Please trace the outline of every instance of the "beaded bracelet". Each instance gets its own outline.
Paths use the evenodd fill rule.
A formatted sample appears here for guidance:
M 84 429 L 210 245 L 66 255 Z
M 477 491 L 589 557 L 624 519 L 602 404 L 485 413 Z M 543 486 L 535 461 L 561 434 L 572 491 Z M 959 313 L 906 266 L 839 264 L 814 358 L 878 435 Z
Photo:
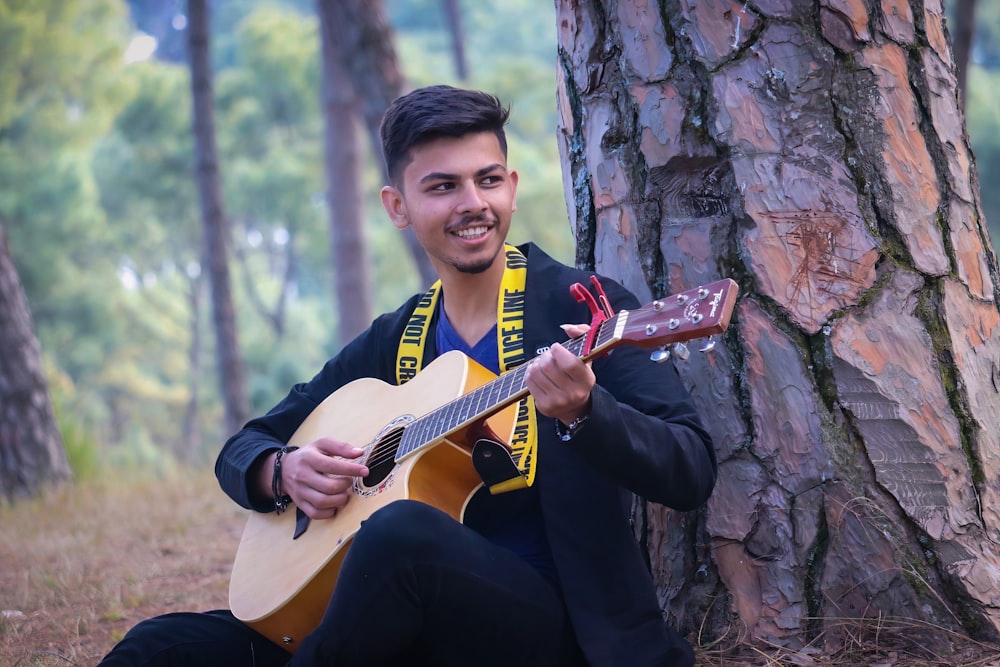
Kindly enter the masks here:
M 570 424 L 564 427 L 562 423 L 559 419 L 554 420 L 554 424 L 557 436 L 562 442 L 569 442 L 589 418 L 589 413 L 572 420 Z
M 295 446 L 285 446 L 277 451 L 272 479 L 272 491 L 274 498 L 275 510 L 277 514 L 283 513 L 292 499 L 283 493 L 281 474 L 281 466 L 282 457 L 287 453 L 299 448 Z

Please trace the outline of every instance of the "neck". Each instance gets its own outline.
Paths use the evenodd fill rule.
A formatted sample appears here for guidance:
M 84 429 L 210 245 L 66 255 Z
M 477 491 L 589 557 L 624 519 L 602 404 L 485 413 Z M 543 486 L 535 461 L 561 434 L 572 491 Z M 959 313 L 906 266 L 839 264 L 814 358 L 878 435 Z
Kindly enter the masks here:
M 442 305 L 453 328 L 469 345 L 475 345 L 497 322 L 497 302 L 504 266 L 503 262 L 498 262 L 496 267 L 479 274 L 460 274 L 442 278 Z

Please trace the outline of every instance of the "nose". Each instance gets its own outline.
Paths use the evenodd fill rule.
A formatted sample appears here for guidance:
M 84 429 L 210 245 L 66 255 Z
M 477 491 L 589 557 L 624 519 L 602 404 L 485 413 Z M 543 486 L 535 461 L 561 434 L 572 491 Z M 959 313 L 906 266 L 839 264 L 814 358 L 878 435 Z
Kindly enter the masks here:
M 462 214 L 478 214 L 482 212 L 487 208 L 485 200 L 476 184 L 471 183 L 462 188 L 457 206 L 457 211 Z

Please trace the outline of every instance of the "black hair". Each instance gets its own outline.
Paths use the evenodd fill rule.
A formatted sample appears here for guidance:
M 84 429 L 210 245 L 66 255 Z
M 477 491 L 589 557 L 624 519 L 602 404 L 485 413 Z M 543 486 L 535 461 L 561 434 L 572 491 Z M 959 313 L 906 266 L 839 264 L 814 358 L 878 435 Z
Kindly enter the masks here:
M 380 128 L 380 134 L 387 178 L 395 185 L 410 158 L 411 149 L 423 143 L 442 137 L 459 137 L 476 132 L 494 132 L 505 158 L 507 154 L 507 145 L 504 127 L 509 117 L 509 109 L 494 95 L 480 91 L 461 89 L 445 85 L 437 85 L 417 89 L 394 100 L 385 113 Z

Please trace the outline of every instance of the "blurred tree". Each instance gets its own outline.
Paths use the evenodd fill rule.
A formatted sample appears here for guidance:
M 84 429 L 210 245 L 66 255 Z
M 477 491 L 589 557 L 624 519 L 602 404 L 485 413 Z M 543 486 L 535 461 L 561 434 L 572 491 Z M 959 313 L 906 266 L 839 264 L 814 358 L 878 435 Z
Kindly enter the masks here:
M 233 226 L 234 254 L 239 263 L 245 295 L 279 340 L 285 334 L 288 303 L 311 272 L 322 273 L 326 270 L 326 256 L 311 249 L 321 241 L 318 199 L 321 187 L 320 164 L 320 115 L 315 101 L 319 82 L 315 22 L 308 17 L 281 8 L 263 7 L 246 16 L 234 29 L 231 66 L 218 74 L 218 113 L 220 120 L 220 156 L 227 166 L 225 178 L 225 197 Z M 305 288 L 315 291 L 319 284 Z
M 336 22 L 342 19 L 329 0 L 317 0 L 317 6 L 322 42 L 323 83 L 321 91 L 326 130 L 325 135 L 326 196 L 330 222 L 330 246 L 335 300 L 338 311 L 338 347 L 345 345 L 368 326 L 372 318 L 372 280 L 363 213 L 362 150 L 358 129 L 360 118 L 360 102 L 345 63 L 354 54 L 344 53 L 343 30 Z
M 382 166 L 381 142 L 379 132 L 382 117 L 389 104 L 405 91 L 405 80 L 397 59 L 394 35 L 381 0 L 341 0 L 336 2 L 321 0 L 324 4 L 324 16 L 328 17 L 331 35 L 340 46 L 340 52 L 344 59 L 342 63 L 349 74 L 359 103 L 362 117 L 368 132 L 373 160 Z M 437 278 L 425 252 L 418 244 L 411 230 L 407 229 L 403 235 L 407 247 L 420 276 L 421 283 L 426 286 Z
M 56 385 L 71 393 L 76 382 L 92 387 L 121 338 L 122 329 L 116 324 L 114 297 L 117 281 L 113 258 L 114 236 L 100 207 L 89 164 L 92 147 L 109 125 L 129 93 L 121 77 L 128 22 L 122 6 L 115 0 L 74 3 L 51 0 L 0 6 L 0 184 L 0 216 L 4 217 L 10 246 L 43 352 L 53 376 L 63 374 L 73 380 Z M 95 413 L 105 416 L 105 407 L 90 395 L 74 394 L 64 402 L 67 418 L 80 423 Z
M 463 83 L 469 79 L 469 69 L 465 51 L 465 34 L 463 28 L 461 5 L 459 0 L 441 0 L 442 5 L 451 39 L 454 66 L 456 78 Z
M 960 97 L 964 108 L 967 97 L 967 83 L 969 62 L 975 34 L 976 14 L 977 0 L 956 0 L 955 7 L 955 28 L 953 36 L 953 49 L 955 56 L 957 79 Z
M 0 497 L 6 497 L 8 501 L 37 493 L 43 485 L 68 478 L 71 473 L 62 438 L 58 430 L 43 368 L 41 354 L 24 293 L 9 249 L 4 221 L 0 215 Z
M 196 180 L 200 194 L 204 240 L 202 265 L 208 267 L 219 377 L 225 412 L 226 430 L 235 433 L 249 417 L 249 407 L 241 349 L 238 340 L 229 267 L 229 227 L 224 210 L 215 133 L 213 79 L 210 57 L 210 22 L 207 0 L 188 0 L 189 44 L 193 112 L 192 117 L 196 148 Z
M 108 447 L 100 452 L 104 460 L 146 462 L 168 449 L 182 456 L 199 451 L 199 438 L 218 443 L 222 409 L 218 392 L 201 389 L 215 383 L 212 364 L 199 362 L 199 335 L 210 336 L 211 312 L 205 291 L 208 268 L 202 264 L 198 196 L 192 172 L 190 76 L 185 68 L 161 61 L 177 56 L 168 43 L 187 38 L 186 2 L 132 0 L 137 28 L 160 20 L 157 61 L 124 63 L 122 58 L 131 37 L 122 5 L 116 0 L 76 3 L 40 0 L 10 9 L 0 22 L 0 107 L 11 125 L 0 125 L 0 211 L 7 215 L 10 242 L 63 415 L 80 422 Z M 234 301 L 254 306 L 235 312 L 254 410 L 271 406 L 283 390 L 328 358 L 337 322 L 329 305 L 329 234 L 324 225 L 322 123 L 317 97 L 321 78 L 315 0 L 230 0 L 212 3 L 217 134 L 227 218 L 232 230 Z M 467 83 L 515 98 L 519 113 L 510 129 L 511 153 L 522 176 L 516 236 L 541 240 L 557 254 L 573 256 L 551 133 L 555 124 L 553 7 L 512 0 L 509 19 L 520 27 L 515 35 L 484 6 L 464 4 L 465 32 L 477 34 L 466 53 L 480 75 Z M 423 84 L 452 76 L 452 50 L 440 0 L 403 0 L 389 4 L 397 30 L 390 34 L 407 48 L 407 69 Z M 391 307 L 420 287 L 400 236 L 376 207 L 366 212 L 379 308 Z M 382 171 L 367 159 L 361 174 L 369 201 L 376 201 Z M 489 66 L 500 54 L 506 59 L 504 68 Z
M 995 642 L 1000 633 L 1000 447 L 998 266 L 982 219 L 975 169 L 958 104 L 955 69 L 939 3 L 821 3 L 817 15 L 809 4 L 682 3 L 671 13 L 637 0 L 559 1 L 561 144 L 579 246 L 578 258 L 650 299 L 728 275 L 740 279 L 744 292 L 725 347 L 675 362 L 696 398 L 715 441 L 720 465 L 718 486 L 704 511 L 682 515 L 649 504 L 637 508 L 637 524 L 668 615 L 689 634 L 712 644 L 732 634 L 781 649 L 782 660 L 813 659 L 795 649 L 834 651 L 877 627 L 880 649 L 895 643 L 933 662 L 950 652 L 953 632 Z
M 232 225 L 240 301 L 255 307 L 242 309 L 238 316 L 250 382 L 251 402 L 255 411 L 269 408 L 291 384 L 299 381 L 329 357 L 339 326 L 335 309 L 331 308 L 330 245 L 323 198 L 323 121 L 319 101 L 321 81 L 320 40 L 314 5 L 309 13 L 274 4 L 261 4 L 232 25 L 231 34 L 226 35 L 229 65 L 216 75 L 220 155 L 226 166 L 224 177 L 225 198 Z M 372 178 L 375 170 L 370 166 L 360 174 Z
M 55 324 L 67 310 L 83 311 L 101 306 L 84 296 L 100 279 L 115 279 L 101 255 L 110 237 L 95 195 L 87 160 L 95 141 L 106 131 L 128 93 L 120 78 L 125 18 L 115 0 L 78 4 L 53 0 L 4 8 L 0 25 L 0 184 L 0 213 L 5 216 L 13 249 L 24 249 L 14 257 L 38 327 Z M 89 316 L 99 321 L 106 313 L 95 312 Z
M 196 461 L 202 454 L 203 358 L 202 346 L 204 277 L 200 261 L 201 239 L 197 195 L 192 170 L 193 140 L 191 131 L 190 104 L 177 104 L 190 98 L 188 70 L 184 66 L 153 61 L 131 64 L 125 74 L 135 94 L 116 119 L 113 129 L 98 146 L 93 163 L 103 207 L 117 233 L 119 268 L 127 294 L 120 307 L 130 316 L 132 333 L 142 330 L 141 345 L 145 353 L 129 354 L 130 348 L 138 343 L 135 336 L 124 342 L 107 362 L 127 365 L 130 372 L 115 374 L 115 384 L 124 398 L 116 403 L 132 423 L 140 424 L 155 443 L 177 443 L 171 448 L 183 460 Z M 101 395 L 112 388 L 105 384 L 93 386 Z M 147 393 L 153 386 L 158 399 L 151 403 Z M 178 327 L 177 322 L 189 322 L 189 328 Z M 176 423 L 184 424 L 178 439 Z M 187 366 L 180 361 L 186 348 Z

